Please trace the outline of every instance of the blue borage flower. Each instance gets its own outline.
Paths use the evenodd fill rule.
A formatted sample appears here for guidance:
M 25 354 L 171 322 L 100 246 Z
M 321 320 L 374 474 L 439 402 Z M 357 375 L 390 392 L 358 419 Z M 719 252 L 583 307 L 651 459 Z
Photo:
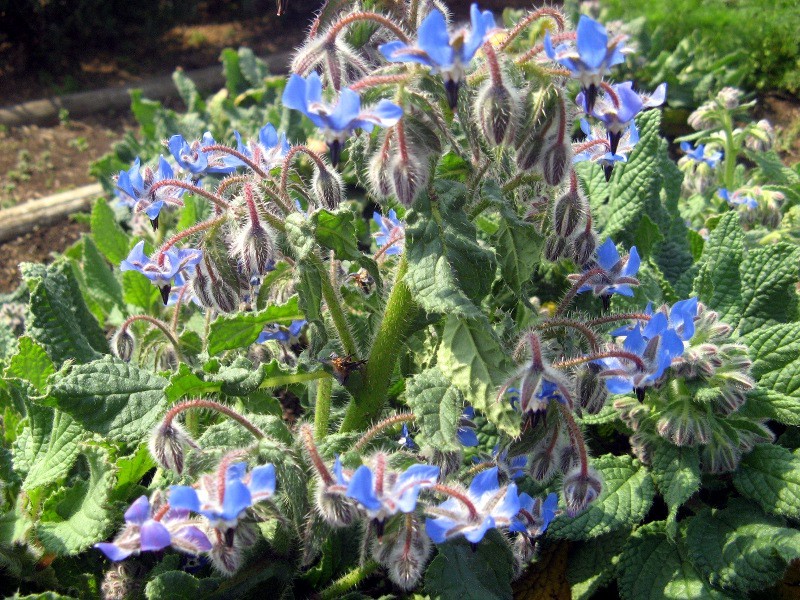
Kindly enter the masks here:
M 185 140 L 182 135 L 175 135 L 170 138 L 167 145 L 172 155 L 180 167 L 196 176 L 207 174 L 230 174 L 236 169 L 226 163 L 228 156 L 220 152 L 202 151 L 203 147 L 214 146 L 216 142 L 210 132 L 205 132 L 201 140 L 195 140 L 190 143 Z
M 557 384 L 543 377 L 540 381 L 535 393 L 530 397 L 529 401 L 521 406 L 521 412 L 526 413 L 531 412 L 536 413 L 546 411 L 551 401 L 555 401 L 566 405 L 570 404 L 560 391 Z
M 609 68 L 624 61 L 624 37 L 620 36 L 609 42 L 605 26 L 585 15 L 581 15 L 576 32 L 576 40 L 574 44 L 566 42 L 554 47 L 549 31 L 545 35 L 544 46 L 547 56 L 569 70 L 572 77 L 580 82 L 584 95 L 584 109 L 591 114 L 603 77 Z
M 695 330 L 694 322 L 698 313 L 698 301 L 697 297 L 693 297 L 686 300 L 678 301 L 670 308 L 666 304 L 659 308 L 657 312 L 667 317 L 668 323 L 667 327 L 675 332 L 683 342 L 687 342 L 694 336 Z M 635 326 L 624 326 L 609 332 L 613 336 L 626 336 L 634 330 Z M 646 340 L 657 330 L 653 328 L 648 328 L 649 321 L 643 324 L 644 329 L 641 333 Z M 653 316 L 652 302 L 648 304 L 645 310 L 645 314 Z
M 581 152 L 577 153 L 573 156 L 573 164 L 586 161 L 594 162 L 602 167 L 607 181 L 610 180 L 614 165 L 619 162 L 627 162 L 627 154 L 631 152 L 639 140 L 639 134 L 637 126 L 632 122 L 622 135 L 615 154 L 610 151 L 610 145 L 596 144 Z M 594 142 L 598 140 L 606 141 L 607 135 L 603 127 L 592 127 L 586 119 L 580 119 L 581 130 L 586 136 L 585 142 Z
M 213 528 L 225 531 L 236 527 L 239 519 L 247 509 L 262 501 L 269 499 L 274 495 L 276 485 L 275 468 L 270 464 L 257 467 L 248 473 L 246 462 L 230 464 L 225 470 L 224 479 L 224 486 L 220 486 L 217 474 L 203 475 L 199 480 L 197 489 L 187 486 L 171 486 L 169 500 L 172 507 L 197 513 L 205 517 Z
M 144 212 L 150 218 L 154 228 L 157 228 L 159 214 L 165 203 L 183 206 L 182 196 L 186 193 L 185 189 L 174 186 L 165 186 L 151 192 L 153 185 L 163 180 L 174 179 L 174 173 L 172 168 L 162 155 L 159 159 L 158 170 L 154 171 L 149 167 L 140 168 L 141 163 L 138 156 L 129 171 L 120 171 L 117 177 L 116 187 L 119 192 L 118 196 L 122 202 L 133 208 L 135 212 Z
M 121 262 L 120 271 L 136 271 L 142 274 L 150 280 L 152 284 L 159 288 L 163 302 L 167 305 L 172 284 L 178 274 L 182 271 L 189 275 L 202 258 L 202 251 L 197 249 L 180 249 L 170 248 L 156 256 L 154 260 L 146 256 L 144 252 L 144 241 L 140 241 L 133 248 L 126 259 Z
M 604 358 L 593 361 L 604 369 L 600 375 L 606 379 L 606 386 L 611 394 L 624 394 L 635 390 L 639 399 L 643 400 L 645 388 L 656 383 L 670 365 L 673 358 L 680 356 L 684 350 L 683 342 L 675 330 L 669 328 L 668 317 L 662 313 L 656 313 L 647 324 L 643 331 L 638 324 L 628 333 L 623 344 L 623 349 L 640 357 L 646 368 L 640 369 L 631 361 L 618 358 Z
M 264 343 L 267 341 L 272 340 L 286 343 L 290 345 L 296 343 L 304 326 L 308 322 L 304 319 L 292 321 L 288 328 L 276 323 L 266 325 L 264 329 L 256 340 L 256 343 Z
M 591 291 L 597 296 L 603 297 L 607 300 L 610 295 L 616 293 L 626 296 L 633 296 L 632 285 L 638 285 L 638 280 L 634 277 L 640 268 L 640 259 L 636 246 L 632 246 L 629 254 L 626 258 L 621 258 L 613 241 L 609 237 L 597 250 L 596 268 L 603 272 L 590 278 L 585 285 L 579 288 L 578 293 Z M 572 281 L 577 281 L 584 276 L 577 274 L 567 276 Z
M 510 479 L 520 479 L 524 474 L 524 469 L 527 463 L 527 457 L 523 455 L 519 455 L 511 458 L 508 457 L 509 449 L 507 448 L 501 451 L 499 445 L 495 445 L 491 453 L 490 461 L 496 464 L 500 472 Z M 477 463 L 482 462 L 480 457 L 473 457 L 473 462 Z
M 119 561 L 143 551 L 158 551 L 170 546 L 187 553 L 196 554 L 210 550 L 212 546 L 205 533 L 199 528 L 200 522 L 189 518 L 189 512 L 171 507 L 165 512 L 156 515 L 147 497 L 143 495 L 133 502 L 124 514 L 125 526 L 113 542 L 98 543 L 93 546 L 103 552 L 110 560 Z
M 526 537 L 533 538 L 543 535 L 551 522 L 555 518 L 558 506 L 558 497 L 556 493 L 550 493 L 543 502 L 540 498 L 533 498 L 525 492 L 519 495 L 520 509 L 516 517 L 509 528 L 510 531 L 523 533 Z
M 238 131 L 234 131 L 234 135 L 237 141 L 237 150 L 265 171 L 269 171 L 273 168 L 282 164 L 283 160 L 291 148 L 285 133 L 278 134 L 274 126 L 268 123 L 259 130 L 258 140 L 249 140 L 245 145 Z M 225 158 L 226 164 L 234 168 L 247 165 L 238 158 L 228 154 Z
M 343 89 L 335 106 L 322 100 L 322 83 L 318 74 L 314 72 L 305 79 L 297 74 L 292 74 L 282 96 L 283 104 L 287 107 L 300 111 L 314 123 L 322 132 L 331 154 L 331 162 L 335 167 L 338 163 L 343 145 L 356 128 L 371 132 L 375 126 L 388 127 L 397 124 L 403 113 L 403 108 L 385 99 L 370 109 L 362 110 L 360 96 L 350 88 Z
M 390 246 L 382 252 L 387 255 L 396 255 L 402 253 L 405 235 L 404 224 L 397 217 L 395 209 L 390 209 L 387 215 L 383 215 L 377 212 L 373 212 L 373 220 L 378 226 L 378 231 L 374 234 L 377 246 L 381 248 L 388 245 Z
M 706 146 L 702 144 L 698 144 L 695 148 L 689 142 L 681 142 L 680 148 L 686 155 L 690 159 L 695 162 L 704 163 L 711 168 L 715 168 L 723 157 L 723 153 L 720 151 L 712 151 L 706 154 Z
M 495 29 L 495 21 L 491 11 L 479 11 L 477 4 L 472 4 L 470 9 L 471 21 L 471 29 L 461 28 L 450 37 L 445 16 L 437 9 L 433 9 L 422 22 L 418 30 L 416 45 L 410 45 L 400 41 L 393 41 L 379 46 L 379 50 L 389 62 L 413 62 L 429 66 L 432 72 L 441 74 L 451 109 L 456 107 L 459 86 L 464 77 L 465 69 L 477 51 Z
M 417 445 L 414 441 L 408 429 L 408 425 L 404 423 L 402 427 L 401 435 L 398 441 L 399 445 L 404 449 L 408 450 L 412 450 L 419 449 Z
M 477 543 L 481 541 L 488 530 L 494 528 L 506 528 L 511 525 L 520 508 L 520 502 L 515 483 L 500 487 L 498 476 L 498 468 L 494 467 L 476 475 L 462 498 L 451 497 L 440 505 L 426 509 L 428 513 L 434 517 L 426 519 L 426 530 L 431 540 L 438 544 L 462 535 L 471 543 Z
M 465 447 L 473 447 L 478 446 L 479 442 L 475 430 L 476 426 L 473 420 L 475 417 L 475 413 L 474 408 L 470 406 L 466 406 L 463 410 L 462 414 L 459 420 L 457 431 L 457 438 L 460 444 Z
M 720 198 L 721 198 L 733 206 L 743 206 L 748 210 L 755 210 L 758 206 L 758 201 L 753 197 L 748 195 L 742 190 L 738 190 L 730 194 L 726 188 L 720 188 L 717 192 Z
M 419 491 L 436 485 L 439 474 L 439 467 L 422 464 L 412 465 L 402 473 L 385 470 L 385 455 L 380 454 L 375 458 L 374 470 L 363 464 L 355 471 L 349 481 L 346 496 L 358 502 L 369 518 L 380 523 L 399 512 L 408 513 L 415 511 Z
M 666 82 L 659 85 L 653 93 L 649 95 L 634 91 L 632 81 L 609 86 L 614 94 L 605 93 L 596 100 L 590 114 L 605 124 L 610 145 L 611 153 L 617 153 L 620 140 L 627 127 L 632 124 L 636 115 L 644 109 L 657 107 L 664 103 L 666 96 Z M 575 100 L 581 106 L 585 106 L 585 96 L 582 91 Z

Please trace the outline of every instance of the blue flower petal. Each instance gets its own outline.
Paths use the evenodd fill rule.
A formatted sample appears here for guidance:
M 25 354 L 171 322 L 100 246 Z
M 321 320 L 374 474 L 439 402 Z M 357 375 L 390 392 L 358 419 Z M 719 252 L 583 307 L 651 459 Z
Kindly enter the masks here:
M 188 510 L 194 512 L 199 512 L 200 504 L 196 491 L 192 487 L 186 486 L 170 486 L 169 503 L 172 508 Z
M 113 561 L 120 561 L 130 556 L 134 552 L 130 550 L 125 550 L 112 543 L 108 543 L 104 542 L 95 544 L 94 547 L 104 553 L 106 557 Z
M 150 520 L 141 526 L 140 532 L 141 538 L 141 547 L 142 551 L 158 551 L 170 545 L 171 541 L 170 533 L 164 525 L 158 521 Z
M 351 479 L 346 494 L 347 496 L 356 500 L 368 510 L 379 510 L 382 505 L 374 490 L 374 477 L 372 472 L 366 465 L 362 465 L 356 470 Z
M 273 495 L 275 490 L 276 484 L 275 467 L 271 464 L 261 466 L 257 467 L 252 470 L 249 484 L 249 488 L 253 498 L 266 498 Z
M 498 471 L 498 467 L 495 466 L 480 473 L 474 477 L 469 487 L 469 495 L 475 498 L 478 498 L 485 493 L 499 489 Z
M 150 518 L 150 504 L 147 496 L 142 495 L 130 505 L 124 514 L 124 518 L 127 523 L 141 525 Z
M 577 41 L 576 45 L 582 61 L 589 67 L 593 69 L 598 69 L 605 61 L 608 51 L 608 37 L 604 26 L 600 23 L 585 15 L 581 15 L 577 29 Z

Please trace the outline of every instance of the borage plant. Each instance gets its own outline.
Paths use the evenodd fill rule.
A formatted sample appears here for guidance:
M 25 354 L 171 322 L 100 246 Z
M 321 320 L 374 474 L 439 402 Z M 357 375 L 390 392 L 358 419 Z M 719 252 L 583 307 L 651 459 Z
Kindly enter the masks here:
M 796 532 L 785 521 L 799 516 L 796 424 L 797 250 L 787 245 L 748 250 L 736 211 L 715 218 L 709 239 L 690 237 L 677 208 L 682 172 L 670 161 L 658 132 L 663 86 L 648 94 L 606 79 L 628 48 L 596 21 L 582 16 L 574 32 L 557 9 L 535 9 L 507 30 L 473 5 L 469 25 L 453 26 L 441 8 L 411 2 L 383 14 L 366 10 L 326 11 L 313 23 L 283 92 L 283 106 L 303 114 L 317 128 L 304 145 L 269 124 L 234 148 L 207 134 L 194 141 L 175 135 L 155 167 L 139 160 L 115 180 L 119 202 L 131 209 L 129 237 L 104 201 L 93 207 L 92 233 L 52 266 L 24 265 L 25 287 L 9 303 L 27 301 L 23 336 L 5 345 L 2 562 L 21 589 L 113 598 L 289 596 L 335 598 L 356 587 L 369 596 L 417 591 L 430 597 L 511 598 L 513 585 L 588 597 L 614 579 L 623 598 L 661 597 L 676 586 L 698 597 L 733 597 L 774 584 L 799 553 Z

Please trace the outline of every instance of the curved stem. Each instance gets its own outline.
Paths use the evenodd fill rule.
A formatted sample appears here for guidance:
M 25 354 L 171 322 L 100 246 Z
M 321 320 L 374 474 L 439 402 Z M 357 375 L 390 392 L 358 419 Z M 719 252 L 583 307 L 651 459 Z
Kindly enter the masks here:
M 184 411 L 197 408 L 202 409 L 210 409 L 225 415 L 236 421 L 254 435 L 258 439 L 262 439 L 266 436 L 259 428 L 237 412 L 226 406 L 214 401 L 199 399 L 194 399 L 178 403 L 172 407 L 166 414 L 163 421 L 165 425 L 169 426 L 174 418 L 179 414 Z
M 126 320 L 120 327 L 121 332 L 127 329 L 134 321 L 144 321 L 154 326 L 163 332 L 163 333 L 173 347 L 179 360 L 184 362 L 179 343 L 175 337 L 167 324 L 153 317 L 146 315 L 133 315 Z
M 341 577 L 321 592 L 319 596 L 321 600 L 334 600 L 343 596 L 348 591 L 359 584 L 366 578 L 378 569 L 379 566 L 377 562 L 370 560 L 364 564 L 356 567 Z
M 483 50 L 486 57 L 490 73 L 492 84 L 497 87 L 503 86 L 502 75 L 498 58 L 491 41 L 486 41 L 483 46 Z
M 585 324 L 589 326 L 595 326 L 625 320 L 633 320 L 648 321 L 653 317 L 644 313 L 620 313 L 622 314 L 609 315 L 586 321 Z
M 234 184 L 246 182 L 251 179 L 249 175 L 233 175 L 227 177 L 220 182 L 216 190 L 217 194 L 221 197 L 228 187 Z
M 401 351 L 409 326 L 416 308 L 411 292 L 403 280 L 407 269 L 407 255 L 403 254 L 398 266 L 394 284 L 387 303 L 383 318 L 371 349 L 359 389 L 353 391 L 354 399 L 349 405 L 341 428 L 342 432 L 352 431 L 362 427 L 380 413 L 386 400 L 386 395 L 394 368 Z
M 557 368 L 567 368 L 595 360 L 606 358 L 618 358 L 631 361 L 643 372 L 647 367 L 641 357 L 631 352 L 620 350 L 610 350 L 605 352 L 601 352 L 558 362 L 552 365 Z
M 588 327 L 580 322 L 567 319 L 550 319 L 538 324 L 533 328 L 538 329 L 543 329 L 559 327 L 565 327 L 572 328 L 581 333 L 589 342 L 593 352 L 597 351 L 599 347 L 599 344 L 593 331 Z
M 567 308 L 581 287 L 594 277 L 601 275 L 606 271 L 600 268 L 594 268 L 583 274 L 573 285 L 562 300 L 555 312 L 555 316 L 560 316 Z
M 578 154 L 587 150 L 595 146 L 602 145 L 610 150 L 610 143 L 605 139 L 596 139 L 581 143 L 573 147 L 573 154 Z
M 184 296 L 189 288 L 185 284 L 179 293 L 174 307 L 173 318 L 171 324 L 171 330 L 173 333 L 177 333 L 177 329 L 179 322 L 180 312 L 183 302 Z
M 440 484 L 437 484 L 429 488 L 433 490 L 458 500 L 466 507 L 470 515 L 470 520 L 478 520 L 478 513 L 474 504 L 466 494 L 459 490 L 451 487 Z
M 180 241 L 196 233 L 209 229 L 218 225 L 228 218 L 227 215 L 221 215 L 209 220 L 201 222 L 178 233 L 164 243 L 154 255 L 154 257 L 163 255 L 169 249 Z
M 358 92 L 362 90 L 381 85 L 395 84 L 404 82 L 409 76 L 405 74 L 399 74 L 395 75 L 375 75 L 366 77 L 350 85 L 350 89 Z
M 371 21 L 379 24 L 393 32 L 402 42 L 409 44 L 410 40 L 400 26 L 390 19 L 380 14 L 366 11 L 363 11 L 350 14 L 336 22 L 328 31 L 328 40 L 333 42 L 343 28 L 355 22 L 362 21 Z
M 150 189 L 151 193 L 154 192 L 163 187 L 178 187 L 186 190 L 203 197 L 211 201 L 216 205 L 224 209 L 230 209 L 230 204 L 221 197 L 198 186 L 176 179 L 164 179 L 154 184 Z
M 558 31 L 562 32 L 565 26 L 564 16 L 556 9 L 551 7 L 543 7 L 529 13 L 518 22 L 499 45 L 497 50 L 501 51 L 505 50 L 516 37 L 529 26 L 534 22 L 544 17 L 550 17 L 556 24 Z
M 323 484 L 329 486 L 335 483 L 334 478 L 324 461 L 320 455 L 314 440 L 314 428 L 309 424 L 304 424 L 299 431 L 300 438 L 305 448 L 309 458 L 313 466 L 316 470 Z
M 368 444 L 381 432 L 399 423 L 407 422 L 411 422 L 416 419 L 415 415 L 411 413 L 401 413 L 385 419 L 377 423 L 364 433 L 357 443 L 353 446 L 352 451 L 356 452 L 360 452 L 365 449 Z
M 517 58 L 515 62 L 519 65 L 526 63 L 539 54 L 544 51 L 544 44 L 537 44 L 531 48 L 526 52 Z M 551 37 L 552 43 L 555 44 L 563 41 L 576 39 L 576 33 L 566 32 L 568 33 L 562 33 Z
M 220 144 L 212 144 L 214 145 L 205 146 L 200 149 L 204 152 L 215 151 L 229 154 L 237 158 L 248 166 L 262 178 L 267 178 L 268 176 L 256 163 L 239 151 L 230 147 Z
M 310 157 L 317 165 L 320 170 L 328 169 L 321 157 L 315 152 L 304 145 L 294 145 L 287 153 L 284 159 L 281 171 L 281 177 L 279 187 L 279 196 L 283 199 L 288 200 L 287 188 L 288 184 L 288 178 L 291 164 L 295 157 L 299 153 L 303 153 Z
M 317 385 L 314 420 L 315 436 L 317 440 L 323 439 L 327 434 L 330 415 L 332 386 L 332 378 L 328 377 L 320 380 Z

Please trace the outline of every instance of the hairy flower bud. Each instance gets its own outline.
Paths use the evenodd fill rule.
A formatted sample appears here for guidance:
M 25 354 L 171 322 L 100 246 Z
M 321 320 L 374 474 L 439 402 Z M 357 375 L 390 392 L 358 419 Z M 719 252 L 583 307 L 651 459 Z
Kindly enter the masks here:
M 331 210 L 336 209 L 341 202 L 344 196 L 344 184 L 340 174 L 336 170 L 325 168 L 321 168 L 315 165 L 312 183 L 312 190 L 315 200 L 324 208 Z
M 390 167 L 390 151 L 391 147 L 390 138 L 385 137 L 381 148 L 373 154 L 369 161 L 368 178 L 373 195 L 380 199 L 385 199 L 392 195 L 394 190 Z M 383 135 L 389 137 L 389 131 Z
M 545 238 L 544 255 L 547 260 L 552 262 L 556 262 L 566 254 L 569 248 L 567 240 L 560 236 L 553 234 Z
M 392 161 L 390 169 L 395 195 L 400 202 L 407 206 L 411 205 L 418 194 L 424 187 L 428 178 L 428 172 L 418 160 L 417 158 L 409 154 L 406 161 L 399 155 Z
M 135 349 L 135 339 L 127 327 L 125 328 L 120 328 L 112 338 L 111 347 L 115 355 L 122 360 L 126 362 L 130 362 Z
M 210 254 L 205 252 L 201 261 L 196 267 L 195 274 L 192 284 L 194 294 L 203 306 L 224 313 L 234 312 L 239 307 L 239 292 L 222 277 Z
M 149 442 L 149 448 L 151 455 L 160 467 L 182 474 L 185 462 L 185 452 L 187 448 L 199 449 L 198 445 L 181 426 L 174 421 L 167 423 L 162 421 L 154 430 Z
M 440 477 L 443 481 L 450 475 L 459 471 L 463 463 L 463 452 L 457 451 L 445 452 L 428 447 L 421 453 L 431 465 L 438 466 L 440 470 Z
M 553 204 L 553 225 L 556 233 L 561 237 L 566 239 L 569 238 L 582 223 L 585 218 L 587 206 L 580 193 L 577 189 L 570 189 L 567 193 L 559 197 Z
M 405 522 L 396 529 L 383 535 L 382 539 L 373 541 L 372 550 L 373 557 L 377 562 L 385 567 L 391 581 L 404 590 L 410 590 L 415 587 L 422 575 L 433 545 L 430 539 L 414 515 L 410 514 L 403 518 Z
M 519 169 L 525 171 L 531 170 L 538 166 L 545 146 L 552 142 L 554 131 L 558 126 L 563 106 L 558 90 L 553 86 L 549 86 L 531 96 L 531 104 L 524 106 L 528 116 L 521 125 L 520 134 L 516 138 L 516 146 L 517 152 L 516 161 Z
M 728 110 L 733 110 L 739 107 L 743 93 L 741 90 L 731 87 L 725 87 L 717 93 L 716 99 L 722 106 Z
M 601 367 L 593 363 L 590 363 L 579 370 L 576 376 L 576 390 L 579 406 L 589 414 L 597 414 L 604 407 L 608 394 L 606 386 L 603 380 L 599 375 Z
M 544 483 L 550 480 L 555 474 L 558 468 L 558 461 L 555 455 L 555 445 L 558 441 L 559 432 L 557 431 L 553 434 L 547 435 L 537 443 L 528 459 L 527 465 L 529 474 L 536 481 Z M 552 440 L 554 434 L 557 440 Z
M 580 465 L 565 475 L 562 485 L 562 489 L 566 505 L 566 509 L 569 516 L 573 517 L 587 508 L 589 504 L 595 500 L 600 494 L 602 490 L 602 482 L 597 472 L 589 467 L 584 475 Z
M 476 97 L 475 113 L 484 136 L 491 145 L 497 146 L 512 140 L 514 136 L 519 109 L 519 102 L 515 90 L 510 89 L 504 84 L 495 85 L 488 80 Z
M 676 446 L 691 446 L 707 444 L 711 436 L 711 426 L 707 418 L 698 411 L 691 411 L 682 406 L 682 410 L 672 410 L 666 409 L 656 424 L 656 430 L 661 437 L 668 440 Z
M 260 286 L 261 278 L 267 273 L 274 268 L 275 250 L 274 235 L 270 227 L 251 221 L 237 233 L 233 245 L 233 251 L 239 262 L 242 273 L 249 278 L 251 287 L 255 288 Z
M 113 563 L 109 569 L 105 574 L 101 587 L 101 595 L 104 600 L 125 600 L 138 597 L 146 580 L 145 576 L 145 568 L 139 563 L 135 561 L 118 561 Z
M 325 484 L 320 481 L 317 486 L 315 497 L 315 507 L 320 516 L 330 525 L 337 528 L 350 526 L 359 516 L 359 512 L 353 501 L 348 498 L 338 491 L 329 490 Z
M 597 236 L 590 226 L 576 236 L 572 242 L 573 257 L 576 263 L 582 267 L 586 265 L 592 260 L 597 244 Z
M 564 142 L 557 142 L 543 149 L 541 160 L 541 168 L 545 181 L 550 185 L 555 186 L 560 184 L 564 179 L 571 164 L 571 144 Z
M 650 413 L 650 408 L 633 398 L 625 396 L 621 396 L 615 399 L 613 405 L 614 409 L 618 411 L 620 417 L 627 426 L 634 431 L 638 431 L 643 421 Z

